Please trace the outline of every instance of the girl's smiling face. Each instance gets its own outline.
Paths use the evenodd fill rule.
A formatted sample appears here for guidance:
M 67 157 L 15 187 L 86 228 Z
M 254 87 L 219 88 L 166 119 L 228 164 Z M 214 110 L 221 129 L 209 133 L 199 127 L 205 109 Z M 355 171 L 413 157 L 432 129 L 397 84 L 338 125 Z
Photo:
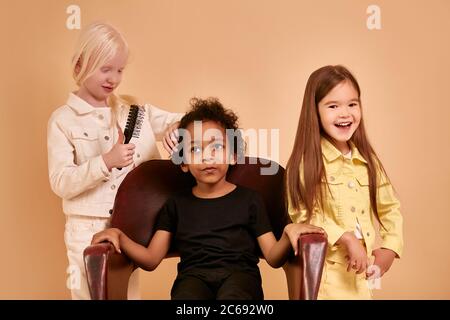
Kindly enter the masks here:
M 114 57 L 109 60 L 84 81 L 78 90 L 77 95 L 90 104 L 95 107 L 105 107 L 107 104 L 107 99 L 119 85 L 122 79 L 122 74 L 127 62 L 127 52 L 124 50 L 118 50 Z
M 337 85 L 318 103 L 318 109 L 321 125 L 326 134 L 331 138 L 335 146 L 344 154 L 348 153 L 350 149 L 347 142 L 349 141 L 360 124 L 361 116 L 360 100 L 357 91 L 349 81 L 343 81 Z

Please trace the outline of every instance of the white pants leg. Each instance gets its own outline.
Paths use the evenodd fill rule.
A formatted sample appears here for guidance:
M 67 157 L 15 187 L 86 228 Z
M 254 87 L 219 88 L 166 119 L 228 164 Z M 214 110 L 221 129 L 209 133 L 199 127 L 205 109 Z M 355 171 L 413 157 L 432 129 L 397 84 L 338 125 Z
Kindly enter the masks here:
M 109 227 L 109 218 L 82 216 L 71 215 L 66 217 L 65 233 L 64 236 L 69 264 L 67 271 L 68 275 L 67 286 L 71 291 L 72 300 L 89 300 L 90 298 L 83 258 L 83 252 L 86 247 L 90 245 L 92 238 L 94 234 Z M 128 299 L 140 299 L 140 294 L 138 270 L 135 270 L 130 278 L 128 290 Z

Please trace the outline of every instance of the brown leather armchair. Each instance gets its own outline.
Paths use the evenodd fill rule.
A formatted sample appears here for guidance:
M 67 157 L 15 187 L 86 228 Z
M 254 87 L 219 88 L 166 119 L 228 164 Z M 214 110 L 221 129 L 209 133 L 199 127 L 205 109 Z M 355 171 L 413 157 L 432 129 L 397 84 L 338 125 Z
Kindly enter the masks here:
M 117 193 L 111 220 L 111 227 L 119 228 L 135 241 L 147 247 L 152 236 L 155 219 L 159 210 L 170 195 L 183 188 L 187 188 L 194 185 L 195 181 L 190 174 L 184 173 L 169 160 L 150 160 L 142 164 L 129 173 L 122 183 Z M 84 251 L 84 259 L 91 298 L 103 300 L 108 299 L 127 299 L 128 280 L 133 270 L 137 268 L 125 255 L 116 253 L 109 242 L 87 247 Z M 229 168 L 228 180 L 232 182 L 258 191 L 263 197 L 276 238 L 281 236 L 284 226 L 290 221 L 285 208 L 284 193 L 284 169 L 280 165 L 276 175 L 260 175 L 260 169 L 278 164 L 272 163 L 263 166 L 258 159 L 246 157 L 245 164 L 239 164 Z M 316 234 L 300 236 L 300 254 L 298 258 L 292 257 L 283 267 L 287 280 L 290 299 L 316 299 L 320 282 L 327 243 L 323 236 Z M 176 252 L 171 248 L 167 257 L 177 256 Z

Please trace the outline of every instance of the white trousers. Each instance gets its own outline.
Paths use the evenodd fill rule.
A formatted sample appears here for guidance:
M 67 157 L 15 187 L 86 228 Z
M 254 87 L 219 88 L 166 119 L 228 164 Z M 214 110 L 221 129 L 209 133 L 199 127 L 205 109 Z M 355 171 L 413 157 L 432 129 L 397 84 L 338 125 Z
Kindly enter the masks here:
M 90 296 L 84 264 L 83 257 L 83 252 L 86 247 L 90 245 L 94 234 L 109 227 L 110 218 L 108 218 L 73 215 L 66 216 L 66 220 L 64 238 L 67 250 L 69 265 L 66 271 L 68 275 L 67 282 L 67 286 L 71 291 L 72 300 L 90 300 Z M 138 268 L 132 274 L 129 281 L 128 290 L 128 299 L 133 300 L 140 300 L 139 275 Z

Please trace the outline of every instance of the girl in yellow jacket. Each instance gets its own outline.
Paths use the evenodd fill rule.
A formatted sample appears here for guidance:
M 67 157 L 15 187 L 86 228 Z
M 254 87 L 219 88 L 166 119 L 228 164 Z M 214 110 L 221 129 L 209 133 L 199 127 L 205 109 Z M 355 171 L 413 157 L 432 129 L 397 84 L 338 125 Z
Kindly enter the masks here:
M 399 210 L 399 202 L 394 195 L 392 186 L 380 161 L 368 140 L 363 121 L 360 96 L 360 88 L 354 76 L 343 66 L 325 66 L 312 73 L 307 83 L 293 150 L 287 165 L 287 193 L 290 218 L 297 223 L 309 223 L 323 228 L 328 236 L 328 248 L 318 296 L 319 299 L 370 299 L 372 295 L 368 280 L 381 277 L 391 266 L 395 258 L 400 258 L 403 249 L 402 217 Z M 375 248 L 376 228 L 381 238 L 381 248 Z M 375 256 L 372 264 L 368 258 Z
M 69 263 L 67 283 L 73 299 L 90 299 L 83 260 L 83 251 L 90 244 L 93 235 L 109 226 L 109 222 L 117 189 L 128 172 L 141 163 L 150 159 L 160 157 L 156 144 L 156 140 L 162 140 L 165 148 L 171 151 L 177 141 L 174 132 L 182 115 L 165 111 L 150 105 L 142 106 L 140 135 L 132 138 L 129 144 L 124 144 L 124 130 L 131 102 L 113 93 L 120 84 L 128 56 L 128 46 L 122 35 L 113 26 L 103 23 L 94 23 L 87 27 L 80 36 L 72 62 L 73 76 L 79 89 L 70 94 L 66 103 L 52 113 L 48 123 L 48 160 L 50 184 L 52 189 L 62 200 L 66 220 L 64 236 Z M 132 300 L 139 297 L 138 277 L 135 271 L 130 280 L 128 295 Z

